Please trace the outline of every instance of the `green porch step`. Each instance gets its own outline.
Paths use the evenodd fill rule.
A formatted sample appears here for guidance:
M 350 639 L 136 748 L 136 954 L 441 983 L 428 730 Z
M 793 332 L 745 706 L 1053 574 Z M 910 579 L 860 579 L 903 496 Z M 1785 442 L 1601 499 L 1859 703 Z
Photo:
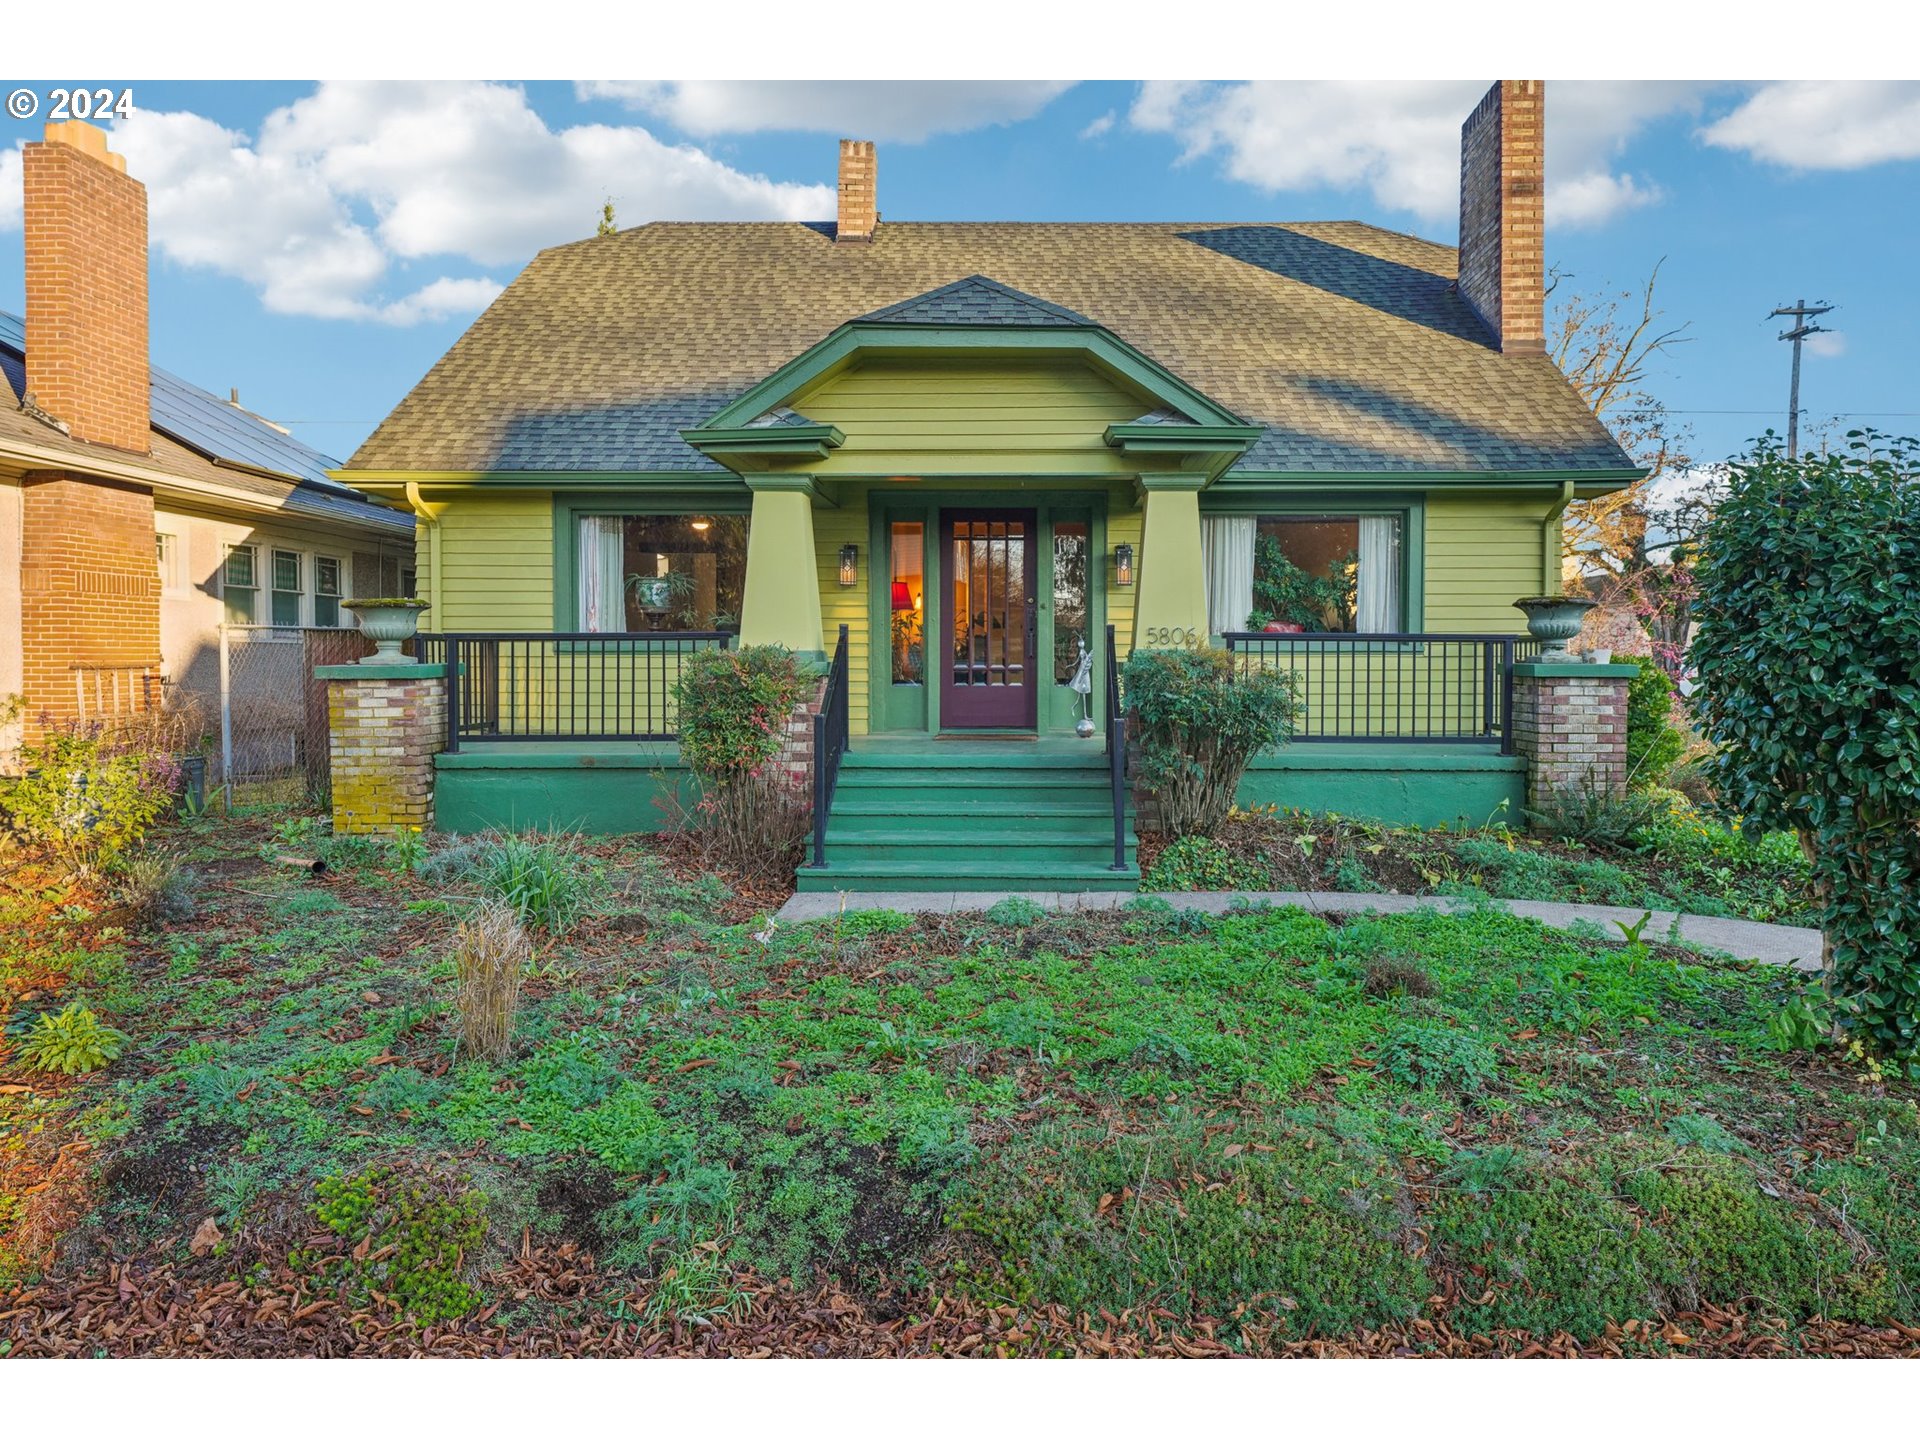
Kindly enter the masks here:
M 1137 890 L 1139 875 L 1131 816 L 1127 815 L 1123 868 L 1113 869 L 1113 815 L 1110 768 L 1104 752 L 1073 746 L 964 743 L 951 748 L 932 740 L 912 748 L 856 749 L 845 756 L 828 825 L 825 869 L 801 868 L 796 882 L 800 890 Z
M 1093 862 L 1055 863 L 1040 869 L 1026 862 L 958 860 L 932 867 L 904 861 L 835 864 L 831 861 L 824 871 L 804 866 L 797 871 L 796 888 L 800 891 L 949 891 L 994 890 L 1048 892 L 1104 891 L 1136 891 L 1141 874 L 1134 863 L 1121 872 Z
M 1102 834 L 1094 834 L 1085 829 L 1069 832 L 946 831 L 852 828 L 829 834 L 829 863 L 921 862 L 932 849 L 941 865 L 974 858 L 1003 858 L 1029 868 L 1045 868 L 1057 862 L 1112 864 L 1113 842 L 1110 822 Z M 1138 848 L 1129 826 L 1125 846 L 1126 858 L 1132 862 Z

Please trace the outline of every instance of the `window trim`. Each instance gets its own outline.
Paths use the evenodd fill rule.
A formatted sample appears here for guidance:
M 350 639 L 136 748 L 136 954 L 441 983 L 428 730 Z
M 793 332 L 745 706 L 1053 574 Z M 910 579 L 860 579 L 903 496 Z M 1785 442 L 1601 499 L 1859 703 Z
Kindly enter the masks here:
M 275 545 L 269 545 L 268 624 L 279 629 L 298 629 L 307 625 L 309 609 L 309 594 L 305 587 L 309 569 L 307 553 L 302 550 Z M 283 557 L 293 558 L 296 566 L 296 589 L 288 590 L 279 586 L 278 561 Z M 295 619 L 289 622 L 277 620 L 275 601 L 286 594 L 294 597 Z
M 690 492 L 652 493 L 631 491 L 613 495 L 555 495 L 553 518 L 553 591 L 551 616 L 556 634 L 576 631 L 578 519 L 590 516 L 671 515 L 745 515 L 751 524 L 751 495 L 708 495 Z M 642 633 L 620 631 L 608 635 Z
M 227 542 L 223 544 L 218 590 L 222 605 L 223 624 L 256 626 L 260 591 L 259 580 L 259 543 L 255 541 Z M 236 586 L 231 583 L 229 571 L 233 555 L 243 551 L 248 554 L 250 572 L 253 584 L 246 586 Z M 233 620 L 231 611 L 230 594 L 237 591 L 248 596 L 248 619 L 241 621 Z
M 1401 588 L 1403 633 L 1423 634 L 1425 619 L 1425 497 L 1413 494 L 1356 495 L 1350 492 L 1334 492 L 1320 497 L 1269 491 L 1256 494 L 1231 494 L 1216 498 L 1202 491 L 1200 516 L 1230 515 L 1282 519 L 1305 519 L 1392 514 L 1401 517 Z
M 308 598 L 312 626 L 319 628 L 357 628 L 348 620 L 343 618 L 344 606 L 350 597 L 348 590 L 349 564 L 341 555 L 318 550 L 309 553 L 312 570 L 313 587 Z M 336 576 L 336 592 L 333 596 L 323 597 L 320 592 L 320 567 L 323 560 L 334 563 Z M 324 598 L 335 600 L 336 618 L 332 626 L 322 626 L 319 617 L 319 603 Z
M 184 582 L 183 554 L 185 537 L 179 531 L 155 529 L 157 570 L 163 596 L 182 596 L 189 588 Z M 167 542 L 161 554 L 161 541 Z

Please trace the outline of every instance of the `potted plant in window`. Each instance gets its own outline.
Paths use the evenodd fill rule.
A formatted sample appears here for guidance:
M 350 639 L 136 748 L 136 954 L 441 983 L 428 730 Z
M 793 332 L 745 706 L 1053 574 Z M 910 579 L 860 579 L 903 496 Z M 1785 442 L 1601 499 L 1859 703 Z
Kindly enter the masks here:
M 375 651 L 357 662 L 363 664 L 413 664 L 416 658 L 402 649 L 417 634 L 420 614 L 431 607 L 427 602 L 405 597 L 354 598 L 342 604 L 356 614 L 362 632 L 375 642 Z
M 692 596 L 694 585 L 693 577 L 686 571 L 670 571 L 666 574 L 633 574 L 626 577 L 626 585 L 642 611 L 651 616 L 667 614 Z
M 1566 643 L 1578 636 L 1587 612 L 1595 608 L 1598 602 L 1586 598 L 1558 595 L 1526 597 L 1512 603 L 1526 615 L 1529 634 L 1545 643 L 1538 660 L 1550 663 L 1569 663 L 1575 660 Z

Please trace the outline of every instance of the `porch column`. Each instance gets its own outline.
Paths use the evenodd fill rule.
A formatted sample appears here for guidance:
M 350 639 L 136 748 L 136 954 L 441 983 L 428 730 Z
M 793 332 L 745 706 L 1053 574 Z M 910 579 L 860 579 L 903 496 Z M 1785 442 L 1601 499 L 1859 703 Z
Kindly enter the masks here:
M 1172 473 L 1139 476 L 1145 499 L 1133 643 L 1135 647 L 1160 648 L 1208 643 L 1209 634 L 1205 595 L 1198 493 L 1208 481 L 1204 474 Z
M 824 657 L 820 584 L 812 518 L 814 490 L 811 478 L 803 475 L 750 475 L 744 478 L 753 495 L 740 633 L 741 645 L 779 645 L 803 656 Z

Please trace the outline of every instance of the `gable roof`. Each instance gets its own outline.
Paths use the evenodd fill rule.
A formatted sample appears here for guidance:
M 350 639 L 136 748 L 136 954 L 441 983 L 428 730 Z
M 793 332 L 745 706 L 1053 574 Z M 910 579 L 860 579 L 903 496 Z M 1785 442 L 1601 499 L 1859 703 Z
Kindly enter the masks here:
M 1094 323 L 1075 312 L 976 274 L 858 317 L 860 323 L 943 325 L 1085 327 Z
M 158 367 L 149 367 L 153 465 L 183 478 L 209 482 L 253 496 L 280 500 L 284 508 L 315 519 L 343 521 L 411 535 L 412 518 L 375 502 L 326 474 L 339 463 L 265 421 Z M 73 455 L 80 466 L 96 451 L 20 411 L 20 402 L 25 393 L 25 327 L 19 316 L 0 310 L 0 445 L 9 439 Z
M 351 459 L 350 471 L 716 473 L 721 469 L 681 438 L 848 322 L 955 324 L 1078 324 L 1098 326 L 1263 430 L 1231 473 L 1393 475 L 1570 472 L 1607 480 L 1631 474 L 1633 465 L 1545 356 L 1503 355 L 1456 289 L 1454 249 L 1357 223 L 1219 225 L 884 223 L 869 244 L 843 246 L 805 223 L 659 223 L 542 252 L 418 384 Z

